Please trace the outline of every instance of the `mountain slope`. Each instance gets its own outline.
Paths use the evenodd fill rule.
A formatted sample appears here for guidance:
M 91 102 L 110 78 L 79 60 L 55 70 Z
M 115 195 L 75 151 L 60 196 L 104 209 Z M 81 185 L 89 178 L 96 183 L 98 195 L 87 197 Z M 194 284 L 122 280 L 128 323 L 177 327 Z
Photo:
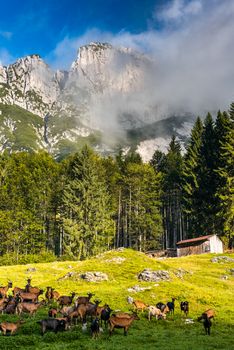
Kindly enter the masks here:
M 89 349 L 93 348 L 118 350 L 131 349 L 155 349 L 155 343 L 159 350 L 169 349 L 174 350 L 189 349 L 193 350 L 208 349 L 231 349 L 233 340 L 234 317 L 233 296 L 234 278 L 230 271 L 234 266 L 233 262 L 215 263 L 211 262 L 212 254 L 208 254 L 178 258 L 158 259 L 148 257 L 144 254 L 127 249 L 122 249 L 108 252 L 86 261 L 73 261 L 33 264 L 18 266 L 0 266 L 2 284 L 6 285 L 9 278 L 13 281 L 14 286 L 24 287 L 29 274 L 32 278 L 32 284 L 45 290 L 47 286 L 52 286 L 63 295 L 67 295 L 74 291 L 78 295 L 84 295 L 88 292 L 94 292 L 93 300 L 98 299 L 102 300 L 101 305 L 108 303 L 113 310 L 132 311 L 132 306 L 127 303 L 126 297 L 130 295 L 135 299 L 141 300 L 153 306 L 159 301 L 164 302 L 168 301 L 175 296 L 175 316 L 168 315 L 166 321 L 153 319 L 150 323 L 147 318 L 147 312 L 139 314 L 140 320 L 133 323 L 126 338 L 123 334 L 123 330 L 115 330 L 113 336 L 109 337 L 108 331 L 105 327 L 98 341 L 90 338 L 89 331 L 82 332 L 80 323 L 69 330 L 58 334 L 47 333 L 42 337 L 36 321 L 47 317 L 48 307 L 42 307 L 33 319 L 25 315 L 21 315 L 25 321 L 15 337 L 2 337 L 1 348 L 38 349 L 56 349 L 60 348 L 67 349 Z M 148 282 L 140 282 L 137 277 L 144 268 L 150 268 L 154 270 L 166 270 L 170 276 L 170 281 Z M 212 324 L 210 337 L 204 335 L 203 325 L 197 321 L 197 317 L 208 308 L 214 308 L 217 316 Z M 88 282 L 80 279 L 79 275 L 88 271 L 98 271 L 108 274 L 108 280 L 100 282 Z M 186 325 L 185 316 L 180 313 L 179 302 L 189 300 L 190 309 L 188 318 L 194 322 Z M 11 315 L 2 315 L 2 320 L 16 320 L 19 316 Z M 137 292 L 132 292 L 127 289 L 137 285 L 144 290 Z M 225 254 L 234 259 L 234 254 Z

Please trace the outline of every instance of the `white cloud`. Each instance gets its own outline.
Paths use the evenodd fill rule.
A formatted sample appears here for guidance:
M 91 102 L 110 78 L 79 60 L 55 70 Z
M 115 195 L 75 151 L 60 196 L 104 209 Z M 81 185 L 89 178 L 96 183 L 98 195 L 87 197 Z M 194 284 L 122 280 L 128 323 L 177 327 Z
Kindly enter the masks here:
M 185 18 L 185 17 L 198 14 L 202 9 L 202 1 L 200 0 L 195 0 L 187 2 L 188 1 L 182 0 L 174 0 L 169 2 L 159 11 L 155 11 L 154 17 L 160 20 L 165 21 L 177 21 Z

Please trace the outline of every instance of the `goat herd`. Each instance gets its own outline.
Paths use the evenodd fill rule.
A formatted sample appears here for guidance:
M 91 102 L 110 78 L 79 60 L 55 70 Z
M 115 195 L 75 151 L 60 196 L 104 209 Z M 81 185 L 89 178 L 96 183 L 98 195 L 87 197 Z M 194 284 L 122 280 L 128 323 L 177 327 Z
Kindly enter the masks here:
M 38 297 L 45 292 L 40 288 L 31 286 L 31 279 L 28 279 L 25 288 L 13 287 L 10 281 L 6 287 L 0 287 L 0 312 L 6 314 L 15 314 L 20 316 L 23 312 L 31 315 L 35 315 L 39 308 L 46 305 L 49 306 L 48 314 L 47 318 L 37 322 L 41 327 L 42 336 L 48 329 L 56 332 L 70 329 L 73 324 L 77 324 L 79 319 L 82 323 L 82 330 L 87 330 L 87 322 L 90 322 L 89 327 L 92 337 L 97 338 L 102 330 L 103 322 L 106 328 L 109 324 L 109 333 L 112 334 L 114 328 L 123 328 L 125 336 L 134 320 L 139 320 L 138 311 L 148 310 L 148 320 L 150 321 L 154 315 L 157 320 L 162 319 L 166 319 L 167 314 L 174 314 L 175 304 L 175 297 L 171 301 L 165 304 L 161 302 L 157 303 L 156 306 L 150 306 L 139 300 L 134 300 L 129 296 L 127 302 L 133 305 L 133 311 L 130 313 L 118 311 L 114 312 L 107 304 L 100 306 L 101 300 L 90 301 L 94 294 L 88 292 L 87 296 L 78 296 L 75 300 L 75 292 L 68 296 L 62 295 L 52 287 L 47 287 L 45 294 L 45 299 L 39 301 Z M 5 336 L 7 333 L 14 334 L 23 322 L 20 318 L 17 322 L 0 322 L 0 329 Z M 203 322 L 206 334 L 210 335 L 211 320 L 215 315 L 213 309 L 208 309 L 197 319 Z M 180 304 L 181 311 L 187 316 L 189 312 L 189 303 L 183 300 Z M 8 293 L 10 288 L 12 288 L 12 294 Z

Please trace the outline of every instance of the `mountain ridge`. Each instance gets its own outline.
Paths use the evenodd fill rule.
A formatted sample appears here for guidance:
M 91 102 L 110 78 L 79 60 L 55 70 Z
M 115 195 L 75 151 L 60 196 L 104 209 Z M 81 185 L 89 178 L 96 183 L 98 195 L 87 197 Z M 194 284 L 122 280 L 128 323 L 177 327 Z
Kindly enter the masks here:
M 158 118 L 155 107 L 144 101 L 144 90 L 149 67 L 153 63 L 150 58 L 129 48 L 115 47 L 108 43 L 92 42 L 79 48 L 77 57 L 72 64 L 69 71 L 52 70 L 37 53 L 19 59 L 14 63 L 7 66 L 0 66 L 0 104 L 11 106 L 16 114 L 23 112 L 12 106 L 17 106 L 39 117 L 43 120 L 44 130 L 31 133 L 37 145 L 34 150 L 44 148 L 57 157 L 61 152 L 66 154 L 75 149 L 81 144 L 90 142 L 90 138 L 94 141 L 91 145 L 98 149 L 103 148 L 104 152 L 110 148 L 114 151 L 118 143 L 125 145 L 131 144 L 131 131 L 142 129 L 142 137 L 138 136 L 139 142 L 145 140 L 143 129 L 148 126 L 154 125 Z M 1 139 L 7 138 L 7 134 L 4 135 L 6 120 L 5 110 L 0 108 L 0 135 Z M 11 142 L 1 144 L 2 151 L 7 143 L 17 150 L 17 143 Z M 178 126 L 180 129 L 188 116 L 184 116 Z M 178 122 L 175 117 L 174 126 L 171 126 L 171 135 Z M 66 152 L 66 146 L 60 146 L 65 143 L 70 144 Z M 113 140 L 109 143 L 109 135 L 113 135 Z M 13 122 L 8 117 L 8 124 Z M 157 137 L 151 133 L 151 138 Z M 32 148 L 26 145 L 22 148 Z M 165 123 L 168 119 L 164 115 Z M 20 117 L 22 125 L 24 120 Z M 18 122 L 14 126 L 18 128 Z M 32 122 L 31 127 L 35 128 Z M 163 132 L 160 137 L 164 137 Z

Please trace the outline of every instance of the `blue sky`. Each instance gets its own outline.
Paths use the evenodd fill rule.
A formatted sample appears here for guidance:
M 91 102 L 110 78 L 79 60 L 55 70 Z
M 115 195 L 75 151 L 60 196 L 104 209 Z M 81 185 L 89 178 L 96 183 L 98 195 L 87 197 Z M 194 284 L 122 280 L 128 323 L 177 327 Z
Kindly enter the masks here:
M 166 1 L 157 0 L 76 0 L 9 0 L 1 2 L 0 21 L 0 48 L 1 60 L 6 63 L 20 57 L 33 53 L 37 53 L 44 57 L 52 57 L 53 50 L 56 48 L 57 44 L 65 38 L 77 38 L 93 28 L 100 31 L 109 32 L 113 34 L 125 31 L 132 33 L 137 33 L 145 31 L 151 24 L 155 8 L 162 6 Z

